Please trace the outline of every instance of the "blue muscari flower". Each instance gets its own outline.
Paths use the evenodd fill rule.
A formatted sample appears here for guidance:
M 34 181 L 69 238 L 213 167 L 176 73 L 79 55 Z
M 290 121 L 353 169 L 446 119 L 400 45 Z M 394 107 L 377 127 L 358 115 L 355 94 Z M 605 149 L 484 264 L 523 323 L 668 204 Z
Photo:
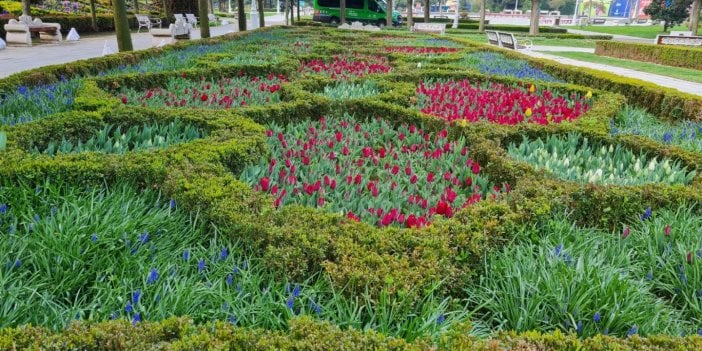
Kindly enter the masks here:
M 582 321 L 578 321 L 577 323 L 576 330 L 577 334 L 581 334 L 582 333 L 582 329 L 583 325 L 582 326 Z
M 652 210 L 649 206 L 640 217 L 640 218 L 642 221 L 646 220 L 650 218 L 652 214 Z
M 631 336 L 637 333 L 638 332 L 638 328 L 637 325 L 633 325 L 629 331 L 627 332 L 627 336 Z
M 158 271 L 154 268 L 152 268 L 147 278 L 147 284 L 151 284 L 155 283 L 158 279 Z
M 34 224 L 32 223 L 30 223 L 28 227 L 28 231 L 31 232 L 35 231 L 34 230 Z
M 57 206 L 56 208 L 55 206 L 51 208 L 51 215 L 52 217 L 56 215 L 57 213 Z
M 316 303 L 312 301 L 310 303 L 310 307 L 311 307 L 315 314 L 320 315 L 322 311 L 320 306 Z
M 146 231 L 144 231 L 139 237 L 139 241 L 143 244 L 144 244 L 149 241 L 150 237 L 149 238 L 149 233 Z
M 201 272 L 205 269 L 205 263 L 204 259 L 200 259 L 198 262 L 198 271 Z
M 113 312 L 113 313 L 110 314 L 110 319 L 113 320 L 117 319 L 117 314 Z
M 35 214 L 33 218 L 34 220 L 34 221 L 38 223 L 40 220 L 40 216 L 37 214 Z
M 653 280 L 653 273 L 650 271 L 649 271 L 646 276 L 646 280 L 650 281 Z
M 699 336 L 702 336 L 702 329 L 698 329 L 697 333 L 698 333 Z
M 139 304 L 141 293 L 142 292 L 138 289 L 134 291 L 132 295 L 132 303 L 135 305 Z
M 560 256 L 561 253 L 563 248 L 563 244 L 561 243 L 559 243 L 557 247 L 554 250 L 554 255 L 556 256 Z
M 0 204 L 0 214 L 6 214 L 7 210 L 7 204 L 3 203 L 4 204 Z
M 182 256 L 184 261 L 189 261 L 190 257 L 190 253 L 189 250 L 184 250 Z
M 295 297 L 291 296 L 287 299 L 286 303 L 286 307 L 291 310 L 293 309 L 294 305 L 294 298 Z
M 125 312 L 130 313 L 133 311 L 133 307 L 131 301 L 128 301 L 125 307 Z
M 173 210 L 176 208 L 176 200 L 174 199 L 170 199 L 169 204 L 170 209 Z
M 135 313 L 132 320 L 132 325 L 136 325 L 138 323 L 142 321 L 140 313 Z
M 160 302 L 161 297 L 160 294 L 157 294 L 154 299 L 155 304 L 156 303 Z
M 300 296 L 301 289 L 299 285 L 297 284 L 296 283 L 292 292 L 292 296 L 296 298 Z
M 38 185 L 35 189 L 35 194 L 39 194 L 42 190 L 43 189 L 39 186 Z
M 220 259 L 225 261 L 228 256 L 228 249 L 225 247 L 221 249 L 220 255 Z
M 228 320 L 230 323 L 235 325 L 237 321 L 236 317 L 234 315 L 230 315 L 228 319 Z
M 94 232 L 91 236 L 91 240 L 92 242 L 96 242 L 98 239 L 96 232 L 95 234 Z
M 444 323 L 445 319 L 445 315 L 443 313 L 439 315 L 436 321 L 437 325 L 438 323 L 439 325 Z
M 15 230 L 15 229 L 14 225 L 10 225 L 8 229 L 8 234 L 13 234 Z
M 17 268 L 19 268 L 20 267 L 22 263 L 20 259 L 16 259 L 14 263 L 14 267 Z
M 18 87 L 18 93 L 24 96 L 26 96 L 28 92 L 28 88 L 25 86 L 22 86 Z
M 231 286 L 233 282 L 233 276 L 232 274 L 228 274 L 226 278 L 226 284 L 229 286 Z
M 228 306 L 227 302 L 223 302 L 222 306 L 222 310 L 224 311 L 228 310 L 229 306 Z
M 601 319 L 601 316 L 599 312 L 596 312 L 593 317 L 593 321 L 597 323 L 599 323 Z
M 672 133 L 668 132 L 667 132 L 663 134 L 663 138 L 662 138 L 664 143 L 670 143 L 672 141 L 673 137 Z
M 242 285 L 239 281 L 239 283 L 237 283 L 236 290 L 237 292 L 241 292 L 242 290 Z

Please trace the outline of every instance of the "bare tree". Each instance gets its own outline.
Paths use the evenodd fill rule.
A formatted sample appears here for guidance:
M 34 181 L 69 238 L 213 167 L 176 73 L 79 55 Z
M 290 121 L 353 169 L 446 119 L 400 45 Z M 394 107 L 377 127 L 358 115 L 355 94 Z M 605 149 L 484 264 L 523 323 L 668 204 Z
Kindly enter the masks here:
M 538 35 L 539 33 L 539 29 L 540 7 L 540 0 L 532 0 L 532 4 L 530 24 L 529 35 Z

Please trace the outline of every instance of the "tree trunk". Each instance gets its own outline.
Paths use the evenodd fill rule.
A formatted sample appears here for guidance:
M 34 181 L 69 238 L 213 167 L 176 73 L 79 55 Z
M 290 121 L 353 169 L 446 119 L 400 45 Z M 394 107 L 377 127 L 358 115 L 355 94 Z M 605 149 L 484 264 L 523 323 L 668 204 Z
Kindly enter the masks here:
M 295 15 L 294 10 L 295 10 L 293 2 L 293 0 L 287 0 L 287 3 L 289 3 L 290 9 L 290 24 L 293 25 L 294 25 L 295 21 Z
M 407 0 L 408 15 L 407 16 L 407 24 L 408 28 L 412 28 L 413 24 L 413 0 Z
M 126 11 L 125 0 L 113 0 L 114 22 L 118 46 L 119 52 L 128 51 L 132 51 L 133 49 L 130 30 Z
M 424 23 L 429 23 L 430 21 L 430 0 L 425 0 L 424 13 Z
M 690 30 L 692 31 L 692 35 L 695 36 L 698 34 L 699 21 L 701 6 L 702 8 L 702 0 L 695 0 L 692 5 L 689 24 L 690 22 Z
M 171 17 L 170 10 L 168 0 L 164 0 L 162 1 L 163 5 L 163 8 L 165 17 L 170 20 L 170 15 Z
M 386 19 L 386 24 L 389 28 L 390 27 L 393 25 L 393 15 L 392 17 L 393 9 L 393 4 L 392 0 L 387 0 Z
M 346 0 L 340 0 L 340 24 L 342 24 L 346 23 Z
M 98 31 L 96 15 L 96 11 L 95 0 L 90 0 L 89 4 L 90 4 L 91 24 L 93 31 L 97 32 Z
M 299 0 L 296 0 L 297 14 L 297 21 L 300 21 L 300 4 Z
M 486 5 L 486 0 L 481 0 L 480 7 L 479 29 L 479 32 L 484 32 L 485 30 L 485 25 Z
M 285 21 L 285 25 L 290 25 L 289 20 L 289 16 L 288 18 L 289 12 L 289 0 L 286 2 L 284 7 L 283 9 Z
M 30 1 L 31 0 L 22 0 L 22 15 L 27 16 L 31 16 Z
M 532 0 L 532 4 L 530 24 L 529 35 L 538 35 L 539 33 L 539 29 L 540 7 L 540 0 Z
M 208 0 L 199 0 L 199 4 L 200 28 L 201 38 L 210 38 L 210 31 L 208 13 Z
M 259 27 L 261 28 L 265 27 L 265 22 L 264 5 L 264 1 L 262 0 L 257 0 L 258 11 L 259 17 Z
M 134 13 L 137 14 L 139 13 L 139 7 L 138 0 L 133 0 L 133 5 Z
M 244 1 L 242 0 L 237 0 L 238 21 L 238 25 L 239 31 L 245 31 L 246 29 L 247 23 L 245 10 L 244 5 Z

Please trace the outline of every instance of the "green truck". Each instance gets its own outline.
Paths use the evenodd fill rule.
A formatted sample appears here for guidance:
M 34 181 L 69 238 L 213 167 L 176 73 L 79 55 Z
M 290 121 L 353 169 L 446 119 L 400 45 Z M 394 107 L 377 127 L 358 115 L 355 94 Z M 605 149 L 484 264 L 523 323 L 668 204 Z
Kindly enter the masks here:
M 357 21 L 382 26 L 386 26 L 386 11 L 387 5 L 384 0 L 346 0 L 346 21 Z M 313 21 L 338 24 L 340 20 L 340 0 L 313 0 L 314 10 Z M 402 17 L 398 11 L 393 11 L 392 16 L 392 25 L 397 26 L 402 25 Z

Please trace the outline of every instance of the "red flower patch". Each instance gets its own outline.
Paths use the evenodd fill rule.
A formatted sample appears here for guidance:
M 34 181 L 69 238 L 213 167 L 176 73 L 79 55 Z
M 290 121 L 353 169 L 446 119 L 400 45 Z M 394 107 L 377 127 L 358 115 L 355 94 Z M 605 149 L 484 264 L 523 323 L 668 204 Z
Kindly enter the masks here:
M 350 118 L 331 119 L 292 125 L 285 129 L 275 127 L 265 133 L 273 156 L 259 164 L 246 167 L 241 178 L 259 191 L 270 193 L 274 198 L 274 206 L 279 207 L 291 203 L 326 209 L 331 212 L 342 213 L 350 220 L 361 220 L 381 226 L 423 227 L 430 224 L 434 216 L 452 217 L 459 209 L 479 201 L 489 194 L 495 195 L 502 189 L 490 183 L 482 173 L 480 165 L 470 157 L 464 140 L 450 141 L 446 131 L 434 134 L 415 126 L 403 126 L 396 129 L 381 119 L 361 124 Z
M 419 54 L 435 54 L 452 53 L 456 52 L 460 50 L 459 48 L 437 47 L 425 47 L 403 46 L 391 46 L 385 48 L 385 51 L 389 53 Z
M 334 56 L 330 62 L 324 60 L 318 59 L 303 62 L 298 72 L 307 73 L 318 73 L 328 75 L 335 79 L 347 79 L 353 76 L 360 77 L 370 74 L 379 73 L 388 73 L 392 69 L 388 62 L 387 58 L 379 56 L 362 56 L 361 55 L 348 57 L 342 56 Z
M 487 121 L 493 123 L 508 125 L 514 125 L 522 123 L 536 123 L 544 125 L 566 121 L 572 121 L 578 118 L 590 108 L 587 97 L 575 95 L 565 96 L 555 92 L 533 88 L 515 87 L 494 83 L 471 84 L 467 79 L 460 81 L 451 81 L 423 82 L 417 87 L 418 105 L 422 112 L 445 119 L 450 122 L 465 120 L 469 122 Z

